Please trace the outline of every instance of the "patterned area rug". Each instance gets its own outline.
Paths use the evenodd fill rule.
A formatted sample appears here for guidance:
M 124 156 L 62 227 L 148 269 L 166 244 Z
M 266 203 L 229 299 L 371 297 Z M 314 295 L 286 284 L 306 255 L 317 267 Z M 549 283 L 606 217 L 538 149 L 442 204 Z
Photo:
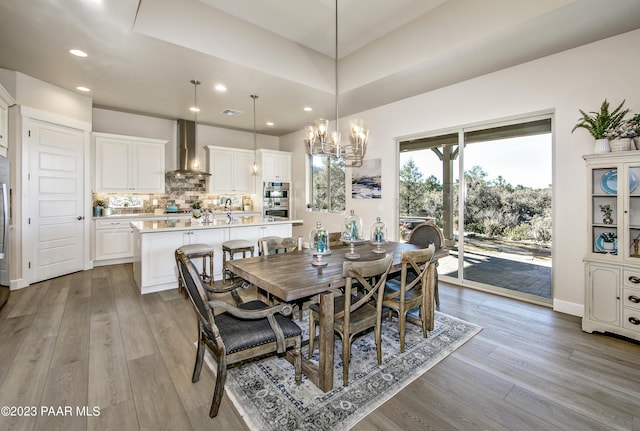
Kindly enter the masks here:
M 236 366 L 228 370 L 225 395 L 229 397 L 252 430 L 347 430 L 410 383 L 478 333 L 482 327 L 436 311 L 435 318 L 435 328 L 425 340 L 419 327 L 407 323 L 405 353 L 400 354 L 396 319 L 389 321 L 383 320 L 382 344 L 383 358 L 382 367 L 377 365 L 373 332 L 368 332 L 355 339 L 352 345 L 352 358 L 349 371 L 349 387 L 342 387 L 341 337 L 336 336 L 334 377 L 335 387 L 332 391 L 324 393 L 303 376 L 302 385 L 295 385 L 293 366 L 283 358 L 274 356 Z M 306 318 L 297 322 L 303 329 L 303 339 L 308 338 L 308 322 Z M 216 365 L 207 351 L 206 363 L 214 371 Z M 307 356 L 308 348 L 303 345 L 303 355 Z M 312 359 L 317 361 L 317 348 Z

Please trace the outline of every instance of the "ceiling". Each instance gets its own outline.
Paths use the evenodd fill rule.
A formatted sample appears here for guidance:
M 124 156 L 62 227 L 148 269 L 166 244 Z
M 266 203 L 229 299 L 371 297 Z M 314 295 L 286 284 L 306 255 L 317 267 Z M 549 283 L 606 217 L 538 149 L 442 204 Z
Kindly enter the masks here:
M 0 0 L 0 65 L 75 92 L 77 86 L 88 86 L 95 107 L 176 119 L 193 119 L 194 87 L 189 80 L 201 80 L 197 91 L 199 123 L 242 130 L 253 130 L 252 94 L 257 94 L 256 111 L 258 132 L 278 136 L 300 129 L 322 117 L 335 119 L 335 0 Z M 591 42 L 640 28 L 640 0 L 427 0 L 340 0 L 338 6 L 339 116 L 356 113 Z M 74 47 L 90 54 L 85 58 L 74 57 L 67 52 Z M 223 116 L 223 109 L 244 111 L 240 116 Z M 212 87 L 222 82 L 228 90 L 221 94 Z M 305 106 L 313 107 L 311 112 L 302 111 Z

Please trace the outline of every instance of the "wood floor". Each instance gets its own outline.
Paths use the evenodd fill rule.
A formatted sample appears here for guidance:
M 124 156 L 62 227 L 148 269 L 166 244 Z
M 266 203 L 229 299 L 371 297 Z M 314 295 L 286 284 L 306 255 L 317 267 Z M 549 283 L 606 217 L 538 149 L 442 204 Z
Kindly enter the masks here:
M 50 280 L 13 292 L 7 304 L 0 311 L 0 406 L 9 406 L 22 416 L 0 416 L 0 430 L 167 430 L 248 429 L 225 395 L 218 418 L 207 417 L 214 382 L 210 372 L 203 370 L 201 381 L 193 385 L 190 380 L 195 352 L 196 323 L 190 304 L 174 290 L 141 296 L 134 286 L 131 264 L 103 267 Z M 586 334 L 580 331 L 580 319 L 545 308 L 481 292 L 440 284 L 441 311 L 482 325 L 482 332 L 359 423 L 356 430 L 640 430 L 640 345 L 606 336 Z

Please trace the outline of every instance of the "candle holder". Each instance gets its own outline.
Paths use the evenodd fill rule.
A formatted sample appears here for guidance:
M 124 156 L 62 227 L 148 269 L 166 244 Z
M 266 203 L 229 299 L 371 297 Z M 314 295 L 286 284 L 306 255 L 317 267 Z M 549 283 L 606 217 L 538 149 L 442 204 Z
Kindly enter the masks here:
M 332 254 L 331 253 L 328 237 L 328 231 L 321 226 L 321 222 L 319 220 L 314 228 L 310 231 L 310 246 L 313 257 L 311 264 L 314 266 L 325 266 L 329 263 L 323 259 L 323 256 Z
M 371 238 L 370 242 L 377 247 L 371 251 L 374 253 L 379 254 L 386 253 L 386 250 L 381 246 L 386 243 L 386 225 L 381 221 L 380 217 L 376 217 L 376 222 L 372 224 L 371 229 Z

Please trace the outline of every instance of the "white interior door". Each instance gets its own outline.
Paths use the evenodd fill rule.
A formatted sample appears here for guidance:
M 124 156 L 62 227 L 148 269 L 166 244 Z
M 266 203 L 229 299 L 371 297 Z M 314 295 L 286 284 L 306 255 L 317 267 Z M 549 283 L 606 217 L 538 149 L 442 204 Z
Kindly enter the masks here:
M 34 272 L 31 283 L 78 271 L 83 269 L 84 238 L 84 204 L 83 131 L 31 119 L 27 124 L 28 132 L 29 174 L 29 227 L 34 236 L 34 247 L 32 256 L 27 257 Z

